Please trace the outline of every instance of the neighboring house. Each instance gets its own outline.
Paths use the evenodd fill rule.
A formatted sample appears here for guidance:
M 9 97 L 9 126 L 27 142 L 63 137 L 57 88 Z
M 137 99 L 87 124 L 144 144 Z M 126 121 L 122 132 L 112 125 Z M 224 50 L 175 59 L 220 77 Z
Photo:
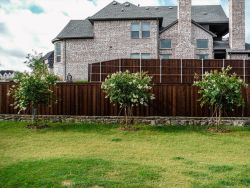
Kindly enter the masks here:
M 114 1 L 92 16 L 84 20 L 71 20 L 52 42 L 55 46 L 54 72 L 64 80 L 69 72 L 73 76 L 73 80 L 87 80 L 88 76 L 88 64 L 114 59 L 123 58 L 139 58 L 146 59 L 150 58 L 154 59 L 158 58 L 167 59 L 173 58 L 194 59 L 196 58 L 201 59 L 244 59 L 249 58 L 250 50 L 249 45 L 245 43 L 245 0 L 229 0 L 230 9 L 229 18 L 225 15 L 223 8 L 219 5 L 191 6 L 191 0 L 179 0 L 178 6 L 173 6 L 141 7 L 128 2 L 121 4 L 118 2 Z M 229 40 L 224 40 L 223 36 L 229 34 Z
M 54 60 L 54 51 L 51 51 L 47 53 L 43 58 L 44 63 L 48 66 L 48 70 L 51 72 L 53 72 Z
M 12 81 L 14 77 L 15 73 L 14 71 L 10 70 L 0 70 L 0 82 L 5 81 L 3 82 L 8 81 Z

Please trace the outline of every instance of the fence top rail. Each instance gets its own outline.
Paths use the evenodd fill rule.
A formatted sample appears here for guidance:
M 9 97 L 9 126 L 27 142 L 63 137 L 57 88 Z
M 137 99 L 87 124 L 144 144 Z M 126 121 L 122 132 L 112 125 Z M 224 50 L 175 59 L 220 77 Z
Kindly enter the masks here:
M 202 62 L 202 60 L 200 59 L 140 59 L 142 60 L 138 59 L 122 58 L 118 58 L 109 60 L 106 61 L 102 61 L 90 64 L 91 65 L 95 65 L 95 64 L 99 65 L 101 63 L 115 62 L 124 61 L 130 60 L 131 62 L 136 61 L 165 61 L 191 61 Z M 250 60 L 248 59 L 232 59 L 234 60 L 228 59 L 203 59 L 204 63 L 209 62 L 221 62 L 225 61 L 226 62 L 230 61 L 231 62 L 238 62 L 243 61 L 250 62 Z

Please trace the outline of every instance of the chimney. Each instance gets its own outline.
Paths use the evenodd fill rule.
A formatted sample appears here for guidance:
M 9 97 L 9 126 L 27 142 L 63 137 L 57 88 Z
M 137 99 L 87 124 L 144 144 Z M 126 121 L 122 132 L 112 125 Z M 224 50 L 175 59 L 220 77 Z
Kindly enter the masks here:
M 245 50 L 245 0 L 229 0 L 229 41 L 231 50 Z
M 192 5 L 191 5 L 192 0 L 178 0 L 178 28 L 179 38 L 182 42 L 184 40 L 186 42 L 191 42 L 191 9 Z
M 192 27 L 191 16 L 192 0 L 178 0 L 178 43 L 176 48 L 175 57 L 178 58 L 189 59 L 193 59 L 194 57 L 194 47 L 191 42 L 191 37 Z

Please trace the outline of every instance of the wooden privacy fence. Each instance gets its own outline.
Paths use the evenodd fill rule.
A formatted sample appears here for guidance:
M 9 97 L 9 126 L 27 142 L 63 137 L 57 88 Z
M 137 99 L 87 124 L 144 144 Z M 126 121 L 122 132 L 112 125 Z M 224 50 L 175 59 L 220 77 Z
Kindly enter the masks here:
M 40 114 L 45 115 L 64 115 L 99 116 L 118 116 L 120 110 L 117 105 L 110 104 L 109 100 L 105 98 L 105 94 L 101 91 L 101 85 L 97 83 L 79 84 L 73 84 L 61 83 L 52 88 L 58 101 L 56 104 L 51 104 L 51 109 L 47 106 L 40 106 Z M 197 90 L 197 88 L 187 84 L 177 84 L 173 85 L 161 84 L 155 84 L 153 87 L 153 91 L 156 99 L 151 102 L 148 107 L 139 106 L 135 108 L 133 114 L 137 116 L 209 116 L 211 113 L 208 108 L 202 109 L 198 101 L 199 97 Z M 9 83 L 0 83 L 0 114 L 14 114 L 18 112 L 11 105 L 14 100 L 7 96 L 7 92 L 12 85 Z M 250 88 L 242 89 L 246 104 L 245 108 L 239 108 L 234 110 L 234 112 L 228 112 L 223 116 L 243 116 L 250 117 Z M 26 113 L 30 114 L 30 109 Z M 123 115 L 122 111 L 121 115 Z
M 99 82 L 104 81 L 107 75 L 120 71 L 124 71 L 128 70 L 131 72 L 142 72 L 140 71 L 148 72 L 149 75 L 153 77 L 153 83 L 177 84 L 181 83 L 188 84 L 192 84 L 194 80 L 194 74 L 196 73 L 202 76 L 205 72 L 213 70 L 221 70 L 221 68 L 226 67 L 230 65 L 232 69 L 231 73 L 235 72 L 238 75 L 248 83 L 250 83 L 250 60 L 218 60 L 214 59 L 210 60 L 183 59 L 173 59 L 169 60 L 153 59 L 119 59 L 97 63 L 89 64 L 88 70 L 89 74 L 89 82 Z

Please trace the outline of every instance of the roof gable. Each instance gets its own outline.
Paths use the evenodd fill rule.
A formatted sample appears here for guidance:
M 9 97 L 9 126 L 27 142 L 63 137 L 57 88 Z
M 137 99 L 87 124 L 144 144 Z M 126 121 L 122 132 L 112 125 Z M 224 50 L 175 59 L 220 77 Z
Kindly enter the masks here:
M 192 24 L 193 24 L 203 30 L 208 33 L 213 37 L 216 37 L 217 35 L 210 31 L 205 28 L 193 20 L 192 19 Z M 163 29 L 159 32 L 162 33 L 166 31 L 172 27 L 173 26 L 177 24 L 178 22 L 178 20 L 175 20 L 175 21 L 168 25 L 167 27 L 163 28 L 161 28 Z

